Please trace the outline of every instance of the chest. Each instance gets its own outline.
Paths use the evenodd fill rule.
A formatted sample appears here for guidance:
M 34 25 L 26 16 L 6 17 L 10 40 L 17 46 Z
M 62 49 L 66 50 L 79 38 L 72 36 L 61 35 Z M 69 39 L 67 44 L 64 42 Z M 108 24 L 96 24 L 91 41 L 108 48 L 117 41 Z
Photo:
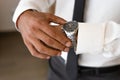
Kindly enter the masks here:
M 118 22 L 120 22 L 119 18 L 120 14 L 120 0 L 86 0 L 86 2 L 84 16 L 86 22 L 102 22 L 110 20 L 114 20 Z M 70 21 L 72 18 L 74 7 L 75 0 L 56 0 L 56 5 L 55 14 L 66 19 L 66 20 Z

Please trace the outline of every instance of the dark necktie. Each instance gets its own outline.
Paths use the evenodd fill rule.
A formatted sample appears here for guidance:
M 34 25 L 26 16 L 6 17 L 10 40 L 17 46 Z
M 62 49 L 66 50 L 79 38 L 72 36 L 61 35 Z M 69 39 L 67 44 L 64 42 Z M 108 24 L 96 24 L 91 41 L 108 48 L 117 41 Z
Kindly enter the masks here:
M 78 57 L 74 51 L 74 50 L 73 46 L 68 53 L 67 61 L 66 68 L 67 73 L 71 80 L 77 80 L 78 68 L 77 69 L 78 65 Z M 85 4 L 85 0 L 75 0 L 74 11 L 73 17 L 73 21 L 81 22 L 85 21 L 83 20 L 84 8 Z

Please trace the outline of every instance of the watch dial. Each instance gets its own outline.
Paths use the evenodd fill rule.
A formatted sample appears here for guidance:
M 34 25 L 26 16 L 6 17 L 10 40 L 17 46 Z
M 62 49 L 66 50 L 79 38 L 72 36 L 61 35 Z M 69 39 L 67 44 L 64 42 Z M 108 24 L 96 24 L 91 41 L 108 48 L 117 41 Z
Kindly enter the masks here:
M 72 32 L 73 31 L 76 29 L 77 29 L 78 25 L 78 23 L 74 21 L 70 21 L 72 22 L 69 22 L 63 25 L 63 29 L 68 32 Z

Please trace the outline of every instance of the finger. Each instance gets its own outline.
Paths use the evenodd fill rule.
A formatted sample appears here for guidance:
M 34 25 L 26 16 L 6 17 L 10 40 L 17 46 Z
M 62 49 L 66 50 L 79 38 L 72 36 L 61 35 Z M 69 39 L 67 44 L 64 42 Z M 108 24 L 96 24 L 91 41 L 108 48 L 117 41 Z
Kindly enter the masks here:
M 45 33 L 40 30 L 36 30 L 34 34 L 35 34 L 36 37 L 50 47 L 51 47 L 58 50 L 63 51 L 69 51 L 69 48 L 68 48 L 54 39 L 49 36 Z
M 64 33 L 56 28 L 52 27 L 48 26 L 50 25 L 45 25 L 43 29 L 42 27 L 41 30 L 51 37 L 56 40 L 62 44 L 67 47 L 70 47 L 72 43 L 71 43 L 70 39 L 65 36 L 65 33 Z
M 50 56 L 39 52 L 34 48 L 36 47 L 30 46 L 32 55 L 39 58 L 44 59 L 50 59 Z
M 62 18 L 59 17 L 52 14 L 46 14 L 46 16 L 49 20 L 49 21 L 60 24 L 65 24 L 67 21 Z
M 51 48 L 45 45 L 39 40 L 33 38 L 31 41 L 31 42 L 35 48 L 39 53 L 41 53 L 51 56 L 58 56 L 56 55 L 60 56 L 61 55 L 61 51 Z
M 24 42 L 26 45 L 32 56 L 43 59 L 50 59 L 50 56 L 45 54 L 43 54 L 37 51 L 33 45 L 29 42 L 28 41 L 24 41 Z
M 63 33 L 64 31 L 62 29 L 63 26 L 61 25 L 50 25 L 55 28 L 61 32 Z M 65 34 L 64 33 L 64 35 L 65 35 Z

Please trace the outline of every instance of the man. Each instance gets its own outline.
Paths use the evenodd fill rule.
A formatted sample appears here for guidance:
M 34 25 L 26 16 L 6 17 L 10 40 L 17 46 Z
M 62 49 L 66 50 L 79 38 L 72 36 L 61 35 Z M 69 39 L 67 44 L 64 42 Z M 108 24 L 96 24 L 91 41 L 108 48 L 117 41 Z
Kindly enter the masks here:
M 79 23 L 79 25 L 77 37 L 77 41 L 76 54 L 81 54 L 78 58 L 78 65 L 80 69 L 78 74 L 78 78 L 76 79 L 83 80 L 120 80 L 120 27 L 120 18 L 119 20 L 120 12 L 120 0 L 87 0 L 85 5 L 84 14 L 84 23 Z M 65 33 L 61 29 L 62 25 L 63 25 L 68 21 L 72 21 L 75 2 L 75 0 L 21 0 L 15 12 L 13 19 L 19 32 L 20 32 L 23 38 L 24 42 L 33 56 L 44 59 L 50 59 L 51 57 L 50 67 L 51 65 L 49 80 L 70 80 L 69 76 L 65 71 L 65 67 L 67 60 L 67 53 L 72 45 L 72 43 L 70 39 L 66 37 Z M 58 24 L 56 25 L 52 25 L 51 22 Z

